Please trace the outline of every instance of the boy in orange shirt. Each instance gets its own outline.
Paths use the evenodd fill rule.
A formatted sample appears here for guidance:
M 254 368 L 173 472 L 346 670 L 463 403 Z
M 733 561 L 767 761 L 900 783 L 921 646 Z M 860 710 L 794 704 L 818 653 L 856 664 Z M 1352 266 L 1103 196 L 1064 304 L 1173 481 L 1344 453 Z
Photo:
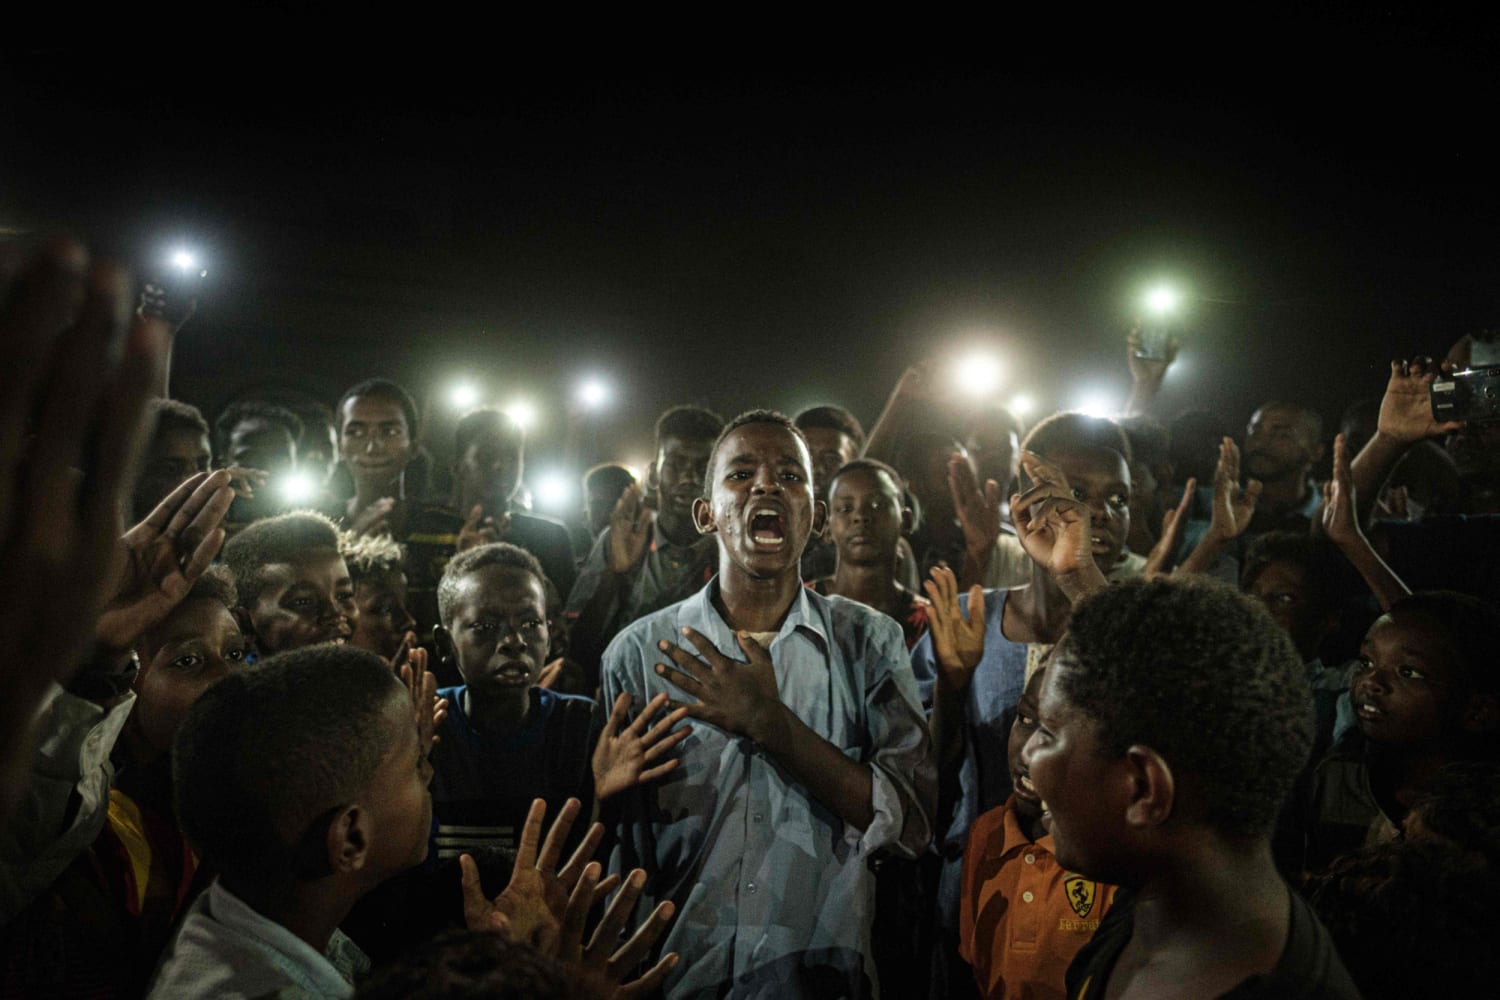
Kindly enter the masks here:
M 963 858 L 959 948 L 961 956 L 972 965 L 981 994 L 991 1000 L 1010 997 L 1022 1000 L 1063 1000 L 1065 973 L 1075 953 L 1089 940 L 1113 901 L 1116 887 L 1085 878 L 1061 868 L 1053 854 L 1052 838 L 1043 825 L 1043 806 L 1024 765 L 1021 752 L 1036 727 L 1037 708 L 1046 666 L 1033 673 L 1019 702 L 1009 733 L 1007 749 L 1013 792 L 1004 804 L 981 815 L 972 825 Z

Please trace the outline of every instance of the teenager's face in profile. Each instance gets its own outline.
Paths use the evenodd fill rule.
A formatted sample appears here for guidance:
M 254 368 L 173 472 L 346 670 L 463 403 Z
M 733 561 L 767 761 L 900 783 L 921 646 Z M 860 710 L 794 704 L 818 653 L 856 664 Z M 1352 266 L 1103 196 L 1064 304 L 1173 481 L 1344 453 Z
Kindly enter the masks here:
M 753 578 L 763 579 L 798 572 L 802 551 L 814 530 L 821 530 L 826 510 L 821 502 L 814 499 L 807 449 L 800 438 L 787 428 L 771 423 L 750 423 L 735 430 L 721 442 L 713 458 L 710 501 L 701 501 L 694 510 L 700 527 L 718 533 L 721 550 L 737 570 Z
M 266 583 L 250 613 L 257 649 L 263 656 L 329 641 L 346 641 L 352 636 L 358 613 L 353 586 L 343 559 L 335 549 L 312 549 L 295 562 L 272 564 L 263 569 Z
M 1361 732 L 1374 744 L 1410 749 L 1435 748 L 1458 735 L 1456 677 L 1451 646 L 1437 625 L 1421 615 L 1402 613 L 1380 617 L 1364 638 L 1350 685 L 1352 703 Z

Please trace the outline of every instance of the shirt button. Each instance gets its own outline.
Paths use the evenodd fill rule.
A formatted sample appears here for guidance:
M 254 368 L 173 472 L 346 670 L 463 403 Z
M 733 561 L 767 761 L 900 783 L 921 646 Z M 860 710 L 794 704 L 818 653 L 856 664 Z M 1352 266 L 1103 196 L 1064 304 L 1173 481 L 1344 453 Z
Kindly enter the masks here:
M 1034 894 L 1030 891 L 1025 891 L 1022 895 L 1023 902 L 1030 903 L 1034 901 Z
M 753 882 L 749 882 L 746 887 L 748 893 L 754 894 L 757 890 L 757 885 Z
M 753 814 L 753 820 L 760 823 L 763 819 L 763 813 L 758 811 Z
M 1026 864 L 1030 865 L 1035 863 L 1035 858 L 1034 854 L 1029 854 L 1029 853 L 1024 856 L 1024 860 Z

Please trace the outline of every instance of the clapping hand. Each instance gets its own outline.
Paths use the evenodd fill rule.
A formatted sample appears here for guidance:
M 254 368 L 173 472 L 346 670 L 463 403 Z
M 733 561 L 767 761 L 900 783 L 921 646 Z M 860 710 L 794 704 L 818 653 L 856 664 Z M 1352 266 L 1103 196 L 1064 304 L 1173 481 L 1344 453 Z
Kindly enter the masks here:
M 1024 451 L 1021 458 L 1022 470 L 1035 485 L 1011 498 L 1011 515 L 1023 548 L 1034 562 L 1041 566 L 1071 599 L 1105 585 L 1106 580 L 1093 559 L 1092 513 L 1086 505 L 1074 497 L 1070 485 L 1062 471 L 1031 451 Z
M 1214 495 L 1210 527 L 1207 531 L 1222 542 L 1239 537 L 1247 529 L 1255 511 L 1262 488 L 1261 481 L 1250 479 L 1242 489 L 1239 483 L 1240 461 L 1240 449 L 1230 437 L 1223 437 L 1220 446 L 1220 453 L 1214 476 Z
M 673 727 L 688 715 L 687 707 L 680 707 L 671 711 L 652 727 L 651 720 L 670 701 L 665 693 L 659 694 L 648 703 L 637 718 L 627 725 L 625 721 L 631 704 L 631 695 L 622 692 L 617 698 L 599 739 L 592 761 L 596 798 L 601 801 L 638 784 L 649 782 L 674 770 L 680 762 L 675 758 L 661 760 L 692 733 L 688 726 L 673 732 Z
M 966 690 L 983 655 L 985 624 L 985 598 L 982 588 L 977 585 L 970 589 L 967 618 L 959 606 L 957 578 L 945 565 L 932 568 L 930 580 L 923 583 L 932 605 L 928 621 L 939 672 L 939 682 L 955 691 Z
M 617 574 L 627 573 L 643 558 L 649 542 L 651 517 L 643 502 L 641 486 L 633 482 L 622 494 L 615 506 L 610 518 L 608 553 L 609 570 Z

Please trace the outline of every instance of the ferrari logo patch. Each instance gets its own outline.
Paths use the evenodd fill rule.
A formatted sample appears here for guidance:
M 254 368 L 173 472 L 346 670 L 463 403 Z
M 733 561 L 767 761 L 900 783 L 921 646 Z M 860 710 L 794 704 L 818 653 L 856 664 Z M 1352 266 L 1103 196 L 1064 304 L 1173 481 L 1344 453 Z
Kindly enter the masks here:
M 1092 910 L 1095 904 L 1097 892 L 1097 882 L 1073 874 L 1064 880 L 1064 890 L 1070 905 L 1079 918 L 1086 918 Z

